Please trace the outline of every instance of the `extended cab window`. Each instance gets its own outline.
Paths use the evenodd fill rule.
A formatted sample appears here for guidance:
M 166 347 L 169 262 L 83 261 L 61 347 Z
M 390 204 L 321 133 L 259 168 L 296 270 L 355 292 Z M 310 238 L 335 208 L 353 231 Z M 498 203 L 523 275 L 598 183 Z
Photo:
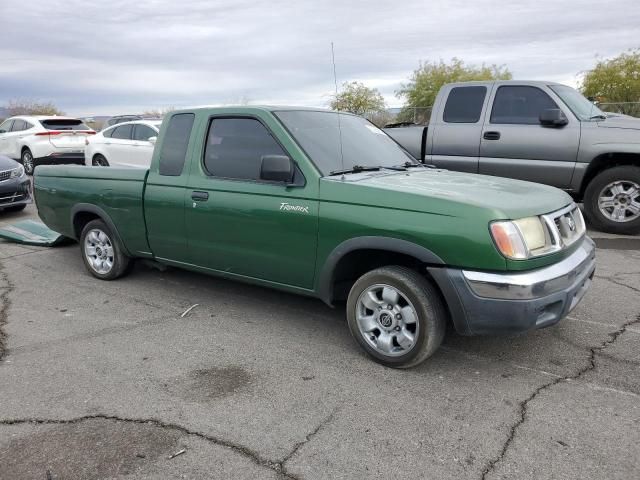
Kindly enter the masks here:
M 191 113 L 185 113 L 183 114 L 176 114 L 172 116 L 165 132 L 159 157 L 159 174 L 167 176 L 180 176 L 183 170 L 195 115 Z
M 446 101 L 443 118 L 446 123 L 477 123 L 480 118 L 486 94 L 486 87 L 482 86 L 471 86 L 467 87 L 453 87 Z
M 130 140 L 131 138 L 133 126 L 130 124 L 119 126 L 114 129 L 111 138 L 115 139 L 119 139 Z
M 494 101 L 491 115 L 490 122 L 494 124 L 539 124 L 539 119 L 540 115 L 544 110 L 558 108 L 557 104 L 543 91 L 537 87 L 525 86 L 502 86 L 498 88 Z
M 207 139 L 204 162 L 205 169 L 211 176 L 256 181 L 260 179 L 261 158 L 266 155 L 286 155 L 283 149 L 274 139 L 262 123 L 255 119 L 249 118 L 215 118 L 211 122 Z

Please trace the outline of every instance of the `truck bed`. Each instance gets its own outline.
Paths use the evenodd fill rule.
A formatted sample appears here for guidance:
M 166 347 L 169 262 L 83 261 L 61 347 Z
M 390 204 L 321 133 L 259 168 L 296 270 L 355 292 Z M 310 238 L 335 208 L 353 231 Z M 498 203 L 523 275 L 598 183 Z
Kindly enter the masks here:
M 428 127 L 419 125 L 410 126 L 388 127 L 383 128 L 384 133 L 385 132 L 420 162 L 424 161 L 425 154 L 426 138 Z
M 105 212 L 117 228 L 122 242 L 129 251 L 148 251 L 143 208 L 144 185 L 148 170 L 136 169 L 75 166 L 37 166 L 34 177 L 34 194 L 40 217 L 48 227 L 70 238 L 79 239 L 80 233 L 72 221 L 75 210 L 80 206 L 90 205 L 89 210 Z

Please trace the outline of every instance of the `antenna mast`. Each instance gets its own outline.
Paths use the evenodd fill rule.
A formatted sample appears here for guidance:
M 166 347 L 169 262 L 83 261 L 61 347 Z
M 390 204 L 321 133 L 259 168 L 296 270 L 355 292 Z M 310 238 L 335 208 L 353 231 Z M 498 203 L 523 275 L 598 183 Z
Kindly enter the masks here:
M 339 137 L 340 159 L 341 161 L 341 170 L 344 170 L 344 162 L 343 147 L 341 127 L 341 123 L 340 114 L 338 113 L 335 115 L 337 116 Z M 333 70 L 334 81 L 336 100 L 338 99 L 338 90 L 335 59 L 334 47 L 334 43 L 331 42 L 331 47 Z M 341 179 L 344 180 L 345 176 L 343 172 Z

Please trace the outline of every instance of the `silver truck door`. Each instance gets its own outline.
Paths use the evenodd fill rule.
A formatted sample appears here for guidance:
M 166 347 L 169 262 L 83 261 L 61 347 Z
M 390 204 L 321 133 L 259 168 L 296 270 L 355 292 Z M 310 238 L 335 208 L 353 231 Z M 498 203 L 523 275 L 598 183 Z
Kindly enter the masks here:
M 478 169 L 480 139 L 482 128 L 482 118 L 490 92 L 486 85 L 472 85 L 443 87 L 442 97 L 432 116 L 429 126 L 429 130 L 432 134 L 431 141 L 431 154 L 427 156 L 427 162 L 446 169 L 476 173 Z
M 546 90 L 544 86 L 497 84 L 492 95 L 492 105 L 490 114 L 485 118 L 480 147 L 479 173 L 484 174 L 520 179 L 547 184 L 562 188 L 569 188 L 577 156 L 580 136 L 580 123 L 566 106 L 552 98 L 554 94 Z M 569 122 L 563 126 L 548 127 L 540 125 L 540 114 L 547 109 L 561 109 Z

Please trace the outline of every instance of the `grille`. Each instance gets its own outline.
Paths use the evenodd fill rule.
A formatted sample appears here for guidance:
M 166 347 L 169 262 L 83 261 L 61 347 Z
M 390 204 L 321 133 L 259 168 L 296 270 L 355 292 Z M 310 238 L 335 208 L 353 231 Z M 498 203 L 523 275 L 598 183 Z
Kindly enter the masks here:
M 0 181 L 4 181 L 10 179 L 12 170 L 7 170 L 5 171 L 1 171 L 0 174 Z
M 0 199 L 0 205 L 5 204 L 9 204 L 14 203 L 14 202 L 23 200 L 26 198 L 25 194 L 16 192 L 17 193 L 7 196 L 1 196 Z
M 568 207 L 559 211 L 547 215 L 543 215 L 542 218 L 547 227 L 549 237 L 548 244 L 551 245 L 553 250 L 561 249 L 571 245 L 582 237 L 586 230 L 585 224 L 581 213 L 576 205 L 573 204 Z

